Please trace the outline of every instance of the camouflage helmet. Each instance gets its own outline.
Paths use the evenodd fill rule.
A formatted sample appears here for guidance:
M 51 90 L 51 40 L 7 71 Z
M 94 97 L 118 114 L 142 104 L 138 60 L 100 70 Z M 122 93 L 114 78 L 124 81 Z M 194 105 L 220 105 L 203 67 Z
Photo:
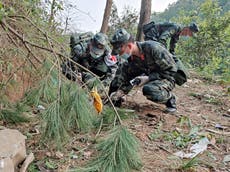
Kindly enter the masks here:
M 102 56 L 104 53 L 106 49 L 107 43 L 108 38 L 107 37 L 105 34 L 101 33 L 96 33 L 98 34 L 95 34 L 91 41 L 90 55 L 94 58 L 98 58 Z
M 112 43 L 113 49 L 112 54 L 119 54 L 119 53 L 121 46 L 122 45 L 127 42 L 128 42 L 131 36 L 125 29 L 121 28 L 122 29 L 118 29 L 114 34 L 111 40 L 110 41 L 111 45 Z
M 189 25 L 189 29 L 193 32 L 195 32 L 195 33 L 199 31 L 199 29 L 196 23 L 192 23 Z

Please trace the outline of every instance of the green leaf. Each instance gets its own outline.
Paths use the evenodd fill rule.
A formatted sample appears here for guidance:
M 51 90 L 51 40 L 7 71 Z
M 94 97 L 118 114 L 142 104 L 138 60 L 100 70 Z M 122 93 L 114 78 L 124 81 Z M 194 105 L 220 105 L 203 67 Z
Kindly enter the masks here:
M 57 168 L 57 164 L 56 164 L 53 162 L 49 160 L 46 160 L 45 164 L 48 169 L 56 169 Z

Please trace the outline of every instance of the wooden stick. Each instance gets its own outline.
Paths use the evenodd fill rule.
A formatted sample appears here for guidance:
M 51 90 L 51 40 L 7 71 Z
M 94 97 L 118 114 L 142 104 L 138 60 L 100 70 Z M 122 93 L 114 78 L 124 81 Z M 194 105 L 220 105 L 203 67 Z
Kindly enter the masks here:
M 30 153 L 26 158 L 22 165 L 21 169 L 20 167 L 20 172 L 26 172 L 28 167 L 30 164 L 34 159 L 34 154 L 32 153 Z
M 205 130 L 216 134 L 225 135 L 230 135 L 230 132 L 222 132 L 210 129 L 207 129 Z

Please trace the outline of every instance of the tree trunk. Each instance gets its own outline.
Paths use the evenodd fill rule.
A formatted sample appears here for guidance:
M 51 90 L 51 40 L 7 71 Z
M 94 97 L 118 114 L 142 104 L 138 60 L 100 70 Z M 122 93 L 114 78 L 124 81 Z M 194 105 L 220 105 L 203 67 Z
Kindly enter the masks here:
M 112 0 L 107 0 L 106 3 L 106 5 L 104 13 L 103 20 L 100 32 L 105 33 L 106 33 L 108 29 L 108 25 L 111 11 L 112 4 Z
M 50 27 L 51 26 L 54 19 L 54 12 L 55 4 L 55 0 L 52 0 L 50 12 L 49 23 Z
M 145 23 L 149 22 L 151 13 L 151 0 L 142 0 L 141 3 L 140 17 L 138 27 L 136 38 L 137 41 L 142 41 L 143 39 L 143 28 L 142 28 L 144 24 L 147 24 Z

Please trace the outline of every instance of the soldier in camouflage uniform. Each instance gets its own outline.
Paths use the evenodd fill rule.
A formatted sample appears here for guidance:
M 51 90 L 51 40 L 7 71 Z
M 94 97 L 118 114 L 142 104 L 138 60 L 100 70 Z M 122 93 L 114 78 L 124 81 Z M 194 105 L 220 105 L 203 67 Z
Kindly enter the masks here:
M 117 63 L 116 57 L 111 55 L 111 50 L 108 45 L 108 39 L 106 35 L 102 33 L 98 33 L 93 36 L 93 38 L 88 42 L 83 42 L 76 45 L 72 48 L 71 52 L 72 60 L 80 64 L 92 72 L 99 76 L 102 81 L 104 85 L 104 86 L 108 86 L 110 84 L 113 74 L 115 71 L 117 67 L 116 63 Z M 95 77 L 91 74 L 83 69 L 79 68 L 79 69 L 82 74 L 82 81 L 88 84 L 88 88 L 89 86 L 90 90 L 93 86 L 95 79 Z M 76 69 L 73 69 L 74 64 L 72 62 L 71 67 L 73 71 Z
M 195 33 L 199 31 L 198 27 L 195 23 L 191 23 L 189 26 L 183 27 L 174 23 L 159 23 L 155 24 L 154 22 L 150 22 L 150 23 L 144 25 L 143 27 L 143 31 L 145 36 L 144 39 L 147 40 L 153 40 L 162 43 L 166 48 L 167 46 L 167 40 L 170 39 L 169 48 L 170 53 L 175 54 L 175 49 L 177 41 L 178 42 L 180 34 L 181 35 L 192 36 L 194 31 L 194 33 Z
M 177 70 L 176 65 L 174 61 L 172 56 L 167 49 L 163 47 L 160 43 L 153 41 L 135 42 L 132 36 L 124 29 L 118 29 L 113 36 L 111 42 L 113 46 L 113 53 L 116 54 L 118 53 L 121 57 L 127 59 L 127 62 L 120 64 L 116 73 L 115 77 L 112 81 L 110 85 L 109 94 L 111 98 L 115 105 L 120 106 L 122 101 L 121 97 L 129 92 L 133 87 L 132 83 L 137 83 L 136 85 L 143 86 L 142 92 L 144 96 L 148 99 L 154 102 L 161 103 L 165 104 L 167 112 L 172 112 L 172 113 L 176 111 L 176 102 L 175 97 L 171 91 L 175 86 L 175 81 L 173 76 Z M 130 81 L 135 81 L 131 83 Z

